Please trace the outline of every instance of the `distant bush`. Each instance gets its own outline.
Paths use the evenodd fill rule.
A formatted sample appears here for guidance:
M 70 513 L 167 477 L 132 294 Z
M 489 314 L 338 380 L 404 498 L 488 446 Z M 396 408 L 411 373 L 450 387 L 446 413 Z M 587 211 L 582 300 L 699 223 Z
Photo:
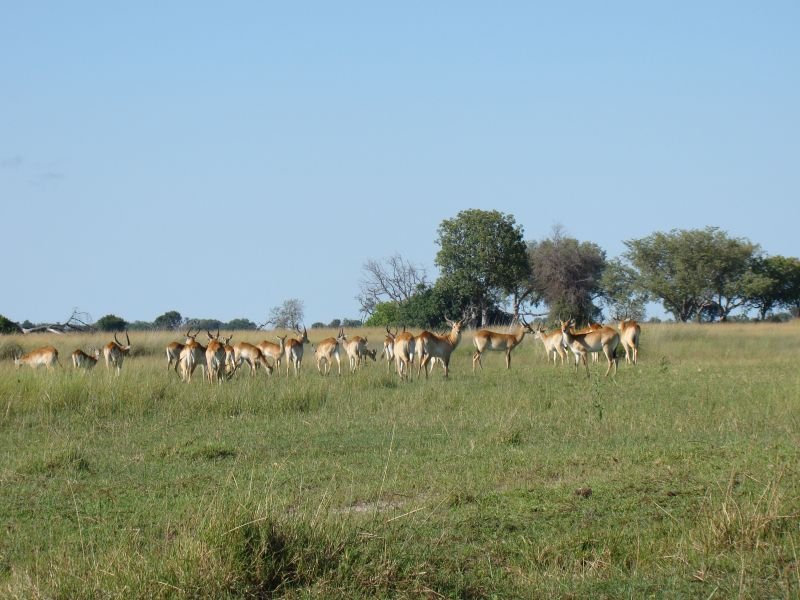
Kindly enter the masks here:
M 96 328 L 102 331 L 123 331 L 129 326 L 128 322 L 123 319 L 112 314 L 101 317 L 95 324 Z
M 17 333 L 21 332 L 20 328 L 18 324 L 8 319 L 4 316 L 0 314 L 0 333 L 5 334 Z
M 326 325 L 324 323 L 320 322 L 313 322 L 311 326 L 312 329 L 321 329 L 326 327 Z

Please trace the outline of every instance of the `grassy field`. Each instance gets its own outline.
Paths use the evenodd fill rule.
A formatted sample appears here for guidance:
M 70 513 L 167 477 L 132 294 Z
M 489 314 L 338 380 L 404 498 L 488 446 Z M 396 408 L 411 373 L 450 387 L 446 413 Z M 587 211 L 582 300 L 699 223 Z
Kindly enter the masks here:
M 239 375 L 224 385 L 184 384 L 166 366 L 163 349 L 175 336 L 132 333 L 133 351 L 117 378 L 101 367 L 84 374 L 72 372 L 68 354 L 109 340 L 89 336 L 0 337 L 0 598 L 241 598 L 245 597 L 392 598 L 798 598 L 800 592 L 800 323 L 779 325 L 645 325 L 638 367 L 622 364 L 616 377 L 602 378 L 605 366 L 593 365 L 591 377 L 547 364 L 541 343 L 528 336 L 514 354 L 509 372 L 500 353 L 484 357 L 484 371 L 472 375 L 469 331 L 453 356 L 449 381 L 438 368 L 429 379 L 401 382 L 379 361 L 351 375 L 320 377 L 308 347 L 301 377 Z M 47 343 L 57 346 L 64 368 L 53 372 L 13 369 L 12 353 Z M 266 334 L 238 332 L 233 340 L 260 341 Z M 312 343 L 335 332 L 310 330 Z M 374 348 L 382 332 L 366 331 Z

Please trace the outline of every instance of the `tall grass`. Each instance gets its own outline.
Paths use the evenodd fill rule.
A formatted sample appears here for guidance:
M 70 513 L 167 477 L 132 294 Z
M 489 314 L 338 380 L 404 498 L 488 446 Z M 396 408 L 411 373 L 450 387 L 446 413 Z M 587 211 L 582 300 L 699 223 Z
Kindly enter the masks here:
M 329 597 L 797 597 L 800 592 L 797 549 L 800 544 L 800 371 L 800 326 L 791 325 L 645 325 L 639 367 L 622 364 L 616 377 L 603 378 L 604 366 L 594 365 L 591 377 L 547 363 L 541 344 L 528 335 L 506 371 L 501 352 L 484 356 L 484 370 L 472 375 L 469 333 L 455 352 L 447 381 L 438 368 L 429 379 L 401 382 L 379 362 L 342 377 L 318 375 L 309 346 L 300 377 L 241 373 L 225 384 L 183 383 L 167 368 L 163 348 L 176 337 L 159 333 L 132 334 L 133 351 L 118 378 L 100 365 L 91 373 L 75 373 L 67 364 L 72 349 L 98 347 L 108 340 L 100 336 L 0 337 L 0 349 L 15 343 L 27 351 L 48 342 L 61 350 L 62 370 L 15 370 L 10 358 L 0 363 L 0 520 L 0 595 L 20 598 Z M 271 334 L 237 331 L 234 338 L 257 342 Z M 366 332 L 374 348 L 384 335 L 377 330 Z M 312 343 L 335 332 L 313 330 Z

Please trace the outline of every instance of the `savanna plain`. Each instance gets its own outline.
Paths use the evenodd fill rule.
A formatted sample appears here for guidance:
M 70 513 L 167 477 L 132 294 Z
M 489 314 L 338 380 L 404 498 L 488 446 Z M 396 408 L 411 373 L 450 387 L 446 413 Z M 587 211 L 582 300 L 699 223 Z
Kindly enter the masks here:
M 510 371 L 499 352 L 484 356 L 484 369 L 472 374 L 472 334 L 467 330 L 453 356 L 448 380 L 438 366 L 429 377 L 402 382 L 379 359 L 351 374 L 319 376 L 308 345 L 299 377 L 242 371 L 220 386 L 195 377 L 189 385 L 166 368 L 165 345 L 180 338 L 170 333 L 131 333 L 132 349 L 118 377 L 99 364 L 91 373 L 75 373 L 68 359 L 73 349 L 99 347 L 111 339 L 102 335 L 0 336 L 0 598 L 800 598 L 800 322 L 784 324 L 643 324 L 639 365 L 620 364 L 618 374 L 604 378 L 605 364 L 590 365 L 591 375 L 547 362 L 541 342 L 529 334 L 514 352 Z M 14 369 L 13 354 L 47 344 L 58 347 L 62 369 Z M 274 332 L 235 332 L 233 341 L 274 341 Z M 380 350 L 382 330 L 351 331 L 365 336 Z M 312 344 L 337 332 L 311 330 Z

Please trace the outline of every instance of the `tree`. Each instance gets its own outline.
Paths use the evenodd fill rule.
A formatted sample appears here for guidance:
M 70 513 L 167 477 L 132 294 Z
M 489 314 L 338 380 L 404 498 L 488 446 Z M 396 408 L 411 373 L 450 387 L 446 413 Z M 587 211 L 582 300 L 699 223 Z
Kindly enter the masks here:
M 270 315 L 266 323 L 271 325 L 276 328 L 287 329 L 296 329 L 302 321 L 304 316 L 304 303 L 300 299 L 293 298 L 285 300 L 280 306 L 273 307 L 270 311 Z
M 371 315 L 380 302 L 403 302 L 412 297 L 421 288 L 427 286 L 425 268 L 415 265 L 397 253 L 382 262 L 370 259 L 362 266 L 363 277 L 360 283 L 360 293 L 356 298 L 360 304 L 362 314 Z
M 449 291 L 449 296 L 464 299 L 460 310 L 471 309 L 477 310 L 483 326 L 487 325 L 490 311 L 529 279 L 530 269 L 521 226 L 517 225 L 513 216 L 494 211 L 471 209 L 460 212 L 454 219 L 443 220 L 439 227 L 437 243 L 440 247 L 435 260 L 441 271 L 440 284 Z
M 95 323 L 95 327 L 101 331 L 112 332 L 124 331 L 128 326 L 128 322 L 123 319 L 112 314 L 109 314 L 102 317 Z
M 237 330 L 241 331 L 246 330 L 254 330 L 258 329 L 257 324 L 245 318 L 237 318 L 230 321 L 224 325 L 224 328 L 230 330 Z
M 161 330 L 175 330 L 181 328 L 183 324 L 183 319 L 180 313 L 173 310 L 165 313 L 156 318 L 153 323 L 153 328 Z
M 693 318 L 701 319 L 704 314 L 714 314 L 724 319 L 735 308 L 743 305 L 746 300 L 743 278 L 750 267 L 758 247 L 744 240 L 731 238 L 725 233 L 714 227 L 708 227 L 702 230 L 673 230 L 668 233 L 658 232 L 637 240 L 629 240 L 624 243 L 629 249 L 624 255 L 638 273 L 637 277 L 640 288 L 662 301 L 664 308 L 678 320 L 685 322 Z
M 4 316 L 0 314 L 0 334 L 5 334 L 20 333 L 21 331 L 20 326 L 16 323 L 10 320 Z
M 603 301 L 609 312 L 609 316 L 615 319 L 633 319 L 639 321 L 645 319 L 645 306 L 649 299 L 648 294 L 638 287 L 636 271 L 616 257 L 607 263 L 600 280 L 600 285 L 602 292 Z
M 536 299 L 542 301 L 549 307 L 550 321 L 572 317 L 578 322 L 586 322 L 597 319 L 600 312 L 593 300 L 601 294 L 601 277 L 606 266 L 605 252 L 596 244 L 589 242 L 580 242 L 576 239 L 567 237 L 560 226 L 555 226 L 550 238 L 537 242 L 530 242 L 528 246 L 528 254 L 533 274 L 533 284 Z
M 751 306 L 757 310 L 761 320 L 766 319 L 767 315 L 777 308 L 787 308 L 800 307 L 800 260 L 792 257 L 775 256 L 757 259 L 753 266 L 753 276 L 746 284 Z

